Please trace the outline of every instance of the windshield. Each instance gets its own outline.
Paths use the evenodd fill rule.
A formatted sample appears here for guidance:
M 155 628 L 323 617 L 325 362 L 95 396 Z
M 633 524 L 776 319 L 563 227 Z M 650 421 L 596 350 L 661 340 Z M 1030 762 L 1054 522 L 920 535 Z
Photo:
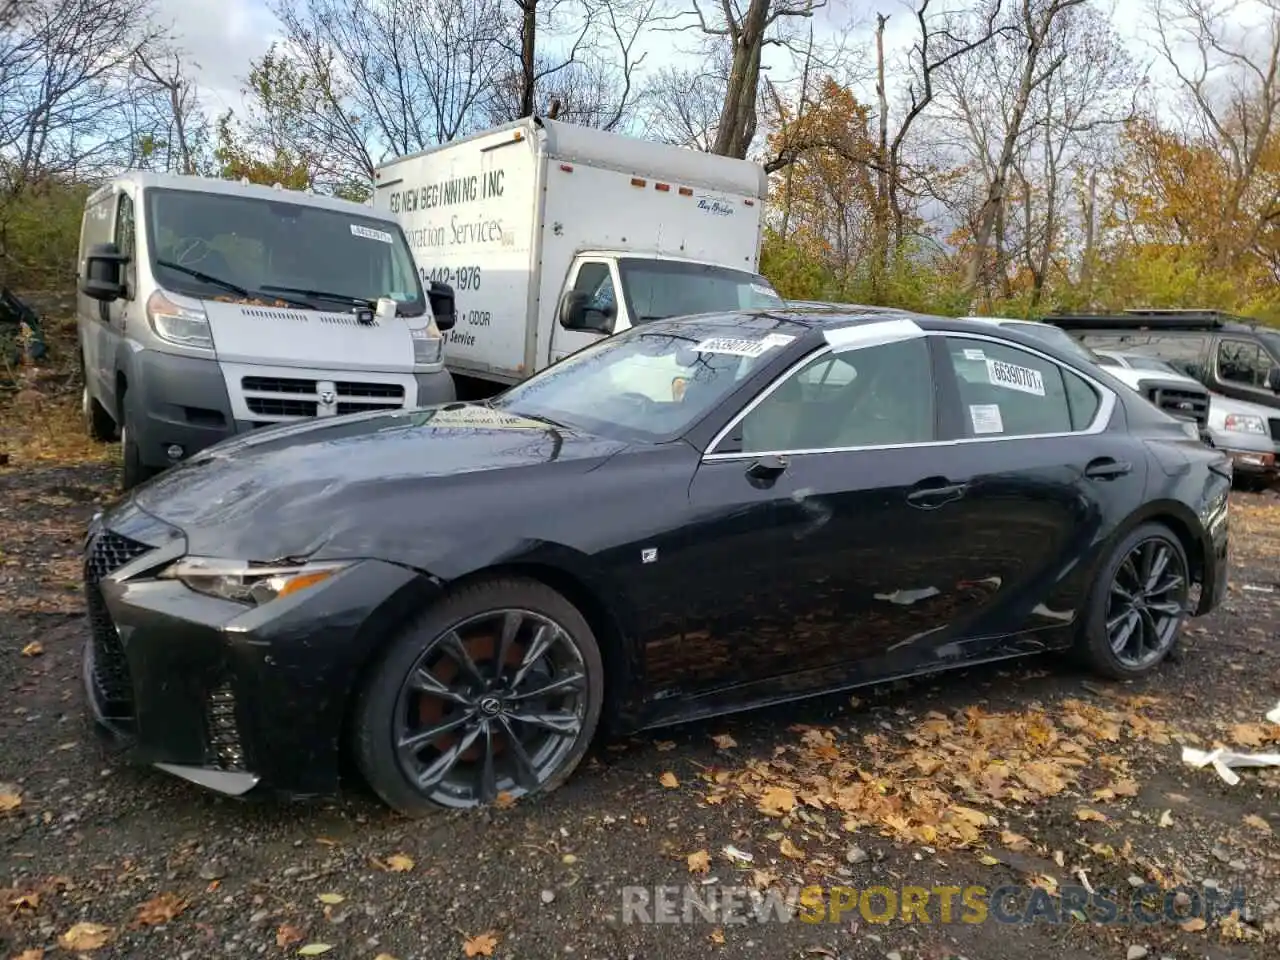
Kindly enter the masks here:
M 614 439 L 658 441 L 681 436 L 794 337 L 718 324 L 681 324 L 678 332 L 662 325 L 657 328 L 634 327 L 582 349 L 493 399 L 493 408 Z
M 1096 364 L 1101 363 L 1101 359 L 1090 349 L 1060 328 L 1044 323 L 1015 322 L 1005 324 L 1005 326 L 1017 329 L 1050 344 Z
M 402 232 L 394 223 L 371 216 L 322 208 L 281 200 L 182 190 L 152 189 L 146 193 L 148 243 L 154 277 L 164 288 L 202 298 L 235 298 L 234 287 L 269 304 L 278 300 L 346 313 L 355 300 L 372 301 L 388 296 L 398 301 L 400 315 L 417 316 L 426 310 L 421 284 Z
M 624 294 L 633 324 L 667 317 L 745 309 L 771 309 L 783 306 L 783 302 L 767 279 L 757 274 L 716 266 L 637 258 L 623 258 L 618 265 Z

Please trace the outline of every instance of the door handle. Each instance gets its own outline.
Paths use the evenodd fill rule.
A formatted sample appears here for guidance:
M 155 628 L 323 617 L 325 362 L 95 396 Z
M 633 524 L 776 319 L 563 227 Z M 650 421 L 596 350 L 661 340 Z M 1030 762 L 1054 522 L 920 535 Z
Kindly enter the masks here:
M 906 499 L 909 504 L 920 509 L 935 509 L 963 497 L 968 487 L 968 483 L 955 483 L 944 477 L 931 477 L 920 481 L 906 494 Z
M 752 463 L 746 472 L 748 479 L 755 481 L 769 481 L 777 478 L 786 470 L 788 463 L 785 457 L 774 455 L 768 455 L 761 457 Z
M 1093 460 L 1085 467 L 1084 474 L 1087 478 L 1099 480 L 1109 480 L 1132 473 L 1133 465 L 1129 462 L 1117 461 L 1109 457 L 1101 457 Z

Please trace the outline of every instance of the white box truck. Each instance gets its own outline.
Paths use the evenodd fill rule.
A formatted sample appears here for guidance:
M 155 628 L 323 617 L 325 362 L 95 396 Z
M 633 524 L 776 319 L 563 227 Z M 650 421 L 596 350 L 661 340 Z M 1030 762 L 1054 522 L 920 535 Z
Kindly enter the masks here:
M 757 271 L 768 179 L 761 165 L 541 118 L 528 118 L 388 162 L 375 171 L 375 208 L 390 212 L 402 225 L 423 281 L 448 282 L 455 291 L 458 321 L 444 345 L 445 360 L 462 396 L 479 397 L 513 384 L 600 337 L 658 317 L 782 304 L 772 286 Z

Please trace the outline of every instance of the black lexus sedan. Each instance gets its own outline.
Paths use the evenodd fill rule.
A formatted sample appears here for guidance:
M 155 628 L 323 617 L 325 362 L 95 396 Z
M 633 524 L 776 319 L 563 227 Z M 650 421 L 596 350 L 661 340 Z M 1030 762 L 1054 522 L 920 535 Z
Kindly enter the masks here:
M 139 487 L 91 525 L 86 544 L 86 593 L 92 631 L 84 657 L 86 693 L 99 722 L 129 741 L 135 758 L 229 795 L 256 789 L 298 796 L 334 792 L 347 759 L 389 805 L 408 814 L 502 802 L 552 789 L 568 778 L 599 728 L 629 732 L 882 680 L 1058 649 L 1074 650 L 1104 676 L 1129 679 L 1153 670 L 1170 651 L 1186 618 L 1210 611 L 1224 596 L 1231 462 L 1101 369 L 1044 341 L 988 324 L 852 306 L 841 310 L 752 311 L 657 320 L 598 341 L 492 400 L 304 421 L 230 439 Z

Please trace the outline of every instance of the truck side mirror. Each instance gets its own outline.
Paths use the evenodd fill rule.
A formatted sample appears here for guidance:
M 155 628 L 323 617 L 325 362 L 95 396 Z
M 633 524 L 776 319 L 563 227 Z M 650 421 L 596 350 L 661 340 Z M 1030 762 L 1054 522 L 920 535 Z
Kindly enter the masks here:
M 91 245 L 88 249 L 84 263 L 84 273 L 79 279 L 78 287 L 82 294 L 96 300 L 106 302 L 115 301 L 125 294 L 123 278 L 123 267 L 128 261 L 128 257 L 120 252 L 114 243 L 108 242 Z
M 427 294 L 436 325 L 443 333 L 454 327 L 457 320 L 454 291 L 450 285 L 436 281 L 431 281 Z
M 589 307 L 589 297 L 582 292 L 568 291 L 564 296 L 561 302 L 559 314 L 559 322 L 564 329 L 600 333 L 608 335 L 613 333 L 616 312 L 612 309 L 603 311 Z

